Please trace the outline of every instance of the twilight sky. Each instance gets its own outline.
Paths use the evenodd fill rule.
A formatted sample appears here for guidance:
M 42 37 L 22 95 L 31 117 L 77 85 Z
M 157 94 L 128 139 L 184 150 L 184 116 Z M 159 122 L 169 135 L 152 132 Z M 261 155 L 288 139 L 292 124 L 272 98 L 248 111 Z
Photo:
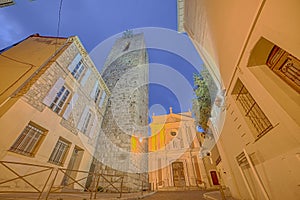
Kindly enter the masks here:
M 177 9 L 176 0 L 81 0 L 75 1 L 71 0 L 63 0 L 61 10 L 59 36 L 67 36 L 77 35 L 94 61 L 100 72 L 102 67 L 116 36 L 112 37 L 117 34 L 122 35 L 122 32 L 128 29 L 132 29 L 136 32 L 144 32 L 149 55 L 150 86 L 149 97 L 149 115 L 152 115 L 153 111 L 156 115 L 170 112 L 168 107 L 173 106 L 173 112 L 184 112 L 191 108 L 191 100 L 193 97 L 193 84 L 192 77 L 193 73 L 201 70 L 202 61 L 197 53 L 188 37 L 184 34 L 177 33 Z M 0 8 L 0 50 L 8 46 L 21 40 L 34 33 L 39 33 L 40 35 L 57 36 L 58 18 L 60 0 L 50 0 L 52 1 L 39 0 L 33 1 L 15 0 L 16 4 L 5 8 Z

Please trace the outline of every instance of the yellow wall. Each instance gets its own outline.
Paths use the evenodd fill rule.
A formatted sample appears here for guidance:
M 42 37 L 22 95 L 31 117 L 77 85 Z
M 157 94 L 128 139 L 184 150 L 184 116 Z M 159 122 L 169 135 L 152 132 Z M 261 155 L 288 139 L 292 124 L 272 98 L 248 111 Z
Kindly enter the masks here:
M 46 38 L 34 36 L 31 36 L 22 42 L 4 52 L 0 56 L 0 70 L 1 74 L 0 91 L 0 116 L 2 116 L 13 104 L 19 96 L 15 95 L 15 91 L 19 89 L 23 86 L 30 77 L 42 66 L 48 64 L 49 60 L 48 60 L 51 56 L 55 54 L 56 50 L 62 48 L 67 40 L 66 38 Z M 37 77 L 41 74 L 39 74 L 34 77 Z

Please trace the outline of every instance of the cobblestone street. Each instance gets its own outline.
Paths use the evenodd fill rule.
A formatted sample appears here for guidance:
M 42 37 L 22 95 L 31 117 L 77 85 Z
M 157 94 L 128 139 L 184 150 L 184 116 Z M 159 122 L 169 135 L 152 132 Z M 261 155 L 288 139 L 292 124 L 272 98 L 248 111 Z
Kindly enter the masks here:
M 166 191 L 164 192 L 158 192 L 153 195 L 152 195 L 143 199 L 147 200 L 205 200 L 205 198 L 203 198 L 203 193 L 204 195 L 205 191 Z

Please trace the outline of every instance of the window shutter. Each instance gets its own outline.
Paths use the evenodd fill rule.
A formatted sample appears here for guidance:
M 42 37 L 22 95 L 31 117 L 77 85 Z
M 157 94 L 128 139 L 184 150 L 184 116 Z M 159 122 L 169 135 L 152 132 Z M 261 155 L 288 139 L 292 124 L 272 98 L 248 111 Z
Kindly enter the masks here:
M 68 68 L 68 69 L 71 73 L 82 58 L 81 54 L 79 53 L 78 53 L 70 64 Z
M 91 71 L 92 70 L 88 69 L 85 74 L 81 81 L 81 85 L 84 86 L 91 73 Z
M 54 100 L 57 94 L 64 84 L 65 82 L 65 80 L 60 77 L 56 82 L 52 88 L 50 90 L 45 98 L 44 97 L 43 103 L 48 106 L 52 105 L 51 104 Z
M 107 92 L 103 91 L 99 104 L 99 108 L 102 108 L 106 95 L 106 93 Z
M 90 131 L 89 136 L 91 138 L 93 138 L 95 130 L 96 130 L 98 118 L 97 115 L 95 115 L 92 127 Z
M 98 86 L 98 82 L 96 82 L 90 96 L 91 96 L 92 99 L 94 99 L 96 94 L 95 94 Z
M 65 111 L 63 115 L 63 118 L 67 120 L 69 118 L 70 114 L 78 99 L 78 95 L 79 94 L 75 93 L 72 98 L 68 105 L 66 110 Z
M 78 129 L 81 130 L 84 123 L 84 121 L 89 111 L 89 107 L 87 106 L 86 106 L 82 114 L 77 126 Z

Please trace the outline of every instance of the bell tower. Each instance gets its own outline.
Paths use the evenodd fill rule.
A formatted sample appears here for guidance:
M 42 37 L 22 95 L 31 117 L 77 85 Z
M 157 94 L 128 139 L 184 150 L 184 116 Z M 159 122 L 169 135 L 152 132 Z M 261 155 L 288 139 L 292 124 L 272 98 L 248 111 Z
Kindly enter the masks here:
M 144 177 L 147 181 L 147 146 L 148 124 L 148 56 L 145 44 L 143 33 L 134 34 L 130 31 L 126 31 L 121 38 L 116 40 L 107 58 L 102 72 L 102 76 L 112 94 L 108 100 L 106 112 L 103 119 L 101 132 L 98 141 L 98 146 L 95 155 L 96 163 L 96 170 L 103 173 L 125 173 L 124 184 L 130 191 L 138 190 L 140 183 L 139 178 Z

